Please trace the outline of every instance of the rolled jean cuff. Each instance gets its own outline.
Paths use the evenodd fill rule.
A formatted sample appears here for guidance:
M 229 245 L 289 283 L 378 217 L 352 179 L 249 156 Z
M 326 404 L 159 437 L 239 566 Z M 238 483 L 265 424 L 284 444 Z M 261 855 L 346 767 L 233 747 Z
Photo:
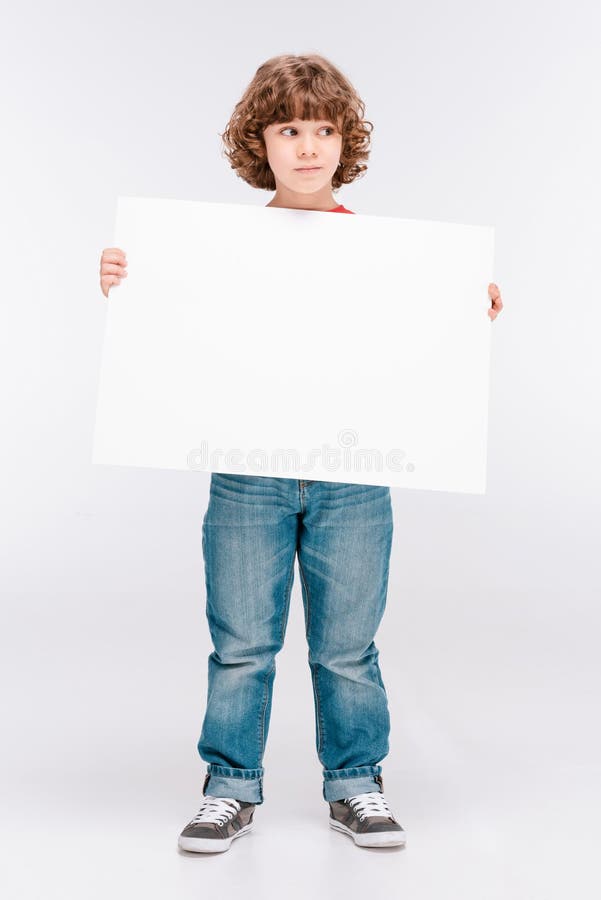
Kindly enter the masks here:
M 382 768 L 378 766 L 362 766 L 336 770 L 323 770 L 323 796 L 326 801 L 339 800 L 367 792 L 382 792 L 383 786 L 381 775 Z
M 207 767 L 207 773 L 203 787 L 203 794 L 219 797 L 229 797 L 239 800 L 259 804 L 263 803 L 263 779 L 264 771 L 263 767 L 256 769 L 246 769 L 226 767 L 210 763 Z

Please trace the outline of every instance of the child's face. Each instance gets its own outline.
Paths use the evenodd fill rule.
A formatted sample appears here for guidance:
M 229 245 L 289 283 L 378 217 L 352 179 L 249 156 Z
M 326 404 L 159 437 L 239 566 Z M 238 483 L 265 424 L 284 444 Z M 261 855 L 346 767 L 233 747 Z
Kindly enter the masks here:
M 319 121 L 295 119 L 289 122 L 270 124 L 263 133 L 269 165 L 274 175 L 277 187 L 284 186 L 290 190 L 300 193 L 314 193 L 325 187 L 330 187 L 332 178 L 339 164 L 342 145 L 342 136 L 332 121 L 324 120 Z M 314 171 L 298 171 L 305 167 L 316 167 Z

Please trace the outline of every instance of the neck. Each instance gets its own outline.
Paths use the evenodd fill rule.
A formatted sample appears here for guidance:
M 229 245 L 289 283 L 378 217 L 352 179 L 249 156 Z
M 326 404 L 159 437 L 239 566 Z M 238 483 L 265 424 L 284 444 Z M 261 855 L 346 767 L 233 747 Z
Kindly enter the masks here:
M 328 211 L 340 205 L 338 201 L 332 196 L 331 186 L 325 186 L 323 190 L 318 191 L 312 194 L 301 193 L 293 191 L 283 186 L 278 185 L 274 197 L 266 206 L 271 207 L 311 210 L 320 211 Z

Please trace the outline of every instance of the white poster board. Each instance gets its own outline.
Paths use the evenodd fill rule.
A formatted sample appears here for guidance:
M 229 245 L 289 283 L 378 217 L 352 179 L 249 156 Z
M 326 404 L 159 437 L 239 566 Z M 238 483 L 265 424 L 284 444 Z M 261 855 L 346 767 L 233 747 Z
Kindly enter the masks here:
M 488 285 L 493 273 L 494 227 L 211 202 L 119 197 L 113 245 L 126 251 L 129 276 L 110 290 L 99 386 L 93 454 L 94 464 L 209 471 L 474 493 L 485 493 L 490 342 Z

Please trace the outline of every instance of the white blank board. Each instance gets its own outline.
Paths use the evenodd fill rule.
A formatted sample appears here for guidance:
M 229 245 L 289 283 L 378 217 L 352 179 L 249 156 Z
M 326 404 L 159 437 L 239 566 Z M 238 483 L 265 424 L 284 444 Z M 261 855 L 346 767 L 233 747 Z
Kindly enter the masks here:
M 119 196 L 113 245 L 126 251 L 129 275 L 109 293 L 92 457 L 95 464 L 148 467 L 373 484 L 481 494 L 485 492 L 490 346 L 488 283 L 492 280 L 494 228 L 379 216 L 272 208 L 237 204 Z

